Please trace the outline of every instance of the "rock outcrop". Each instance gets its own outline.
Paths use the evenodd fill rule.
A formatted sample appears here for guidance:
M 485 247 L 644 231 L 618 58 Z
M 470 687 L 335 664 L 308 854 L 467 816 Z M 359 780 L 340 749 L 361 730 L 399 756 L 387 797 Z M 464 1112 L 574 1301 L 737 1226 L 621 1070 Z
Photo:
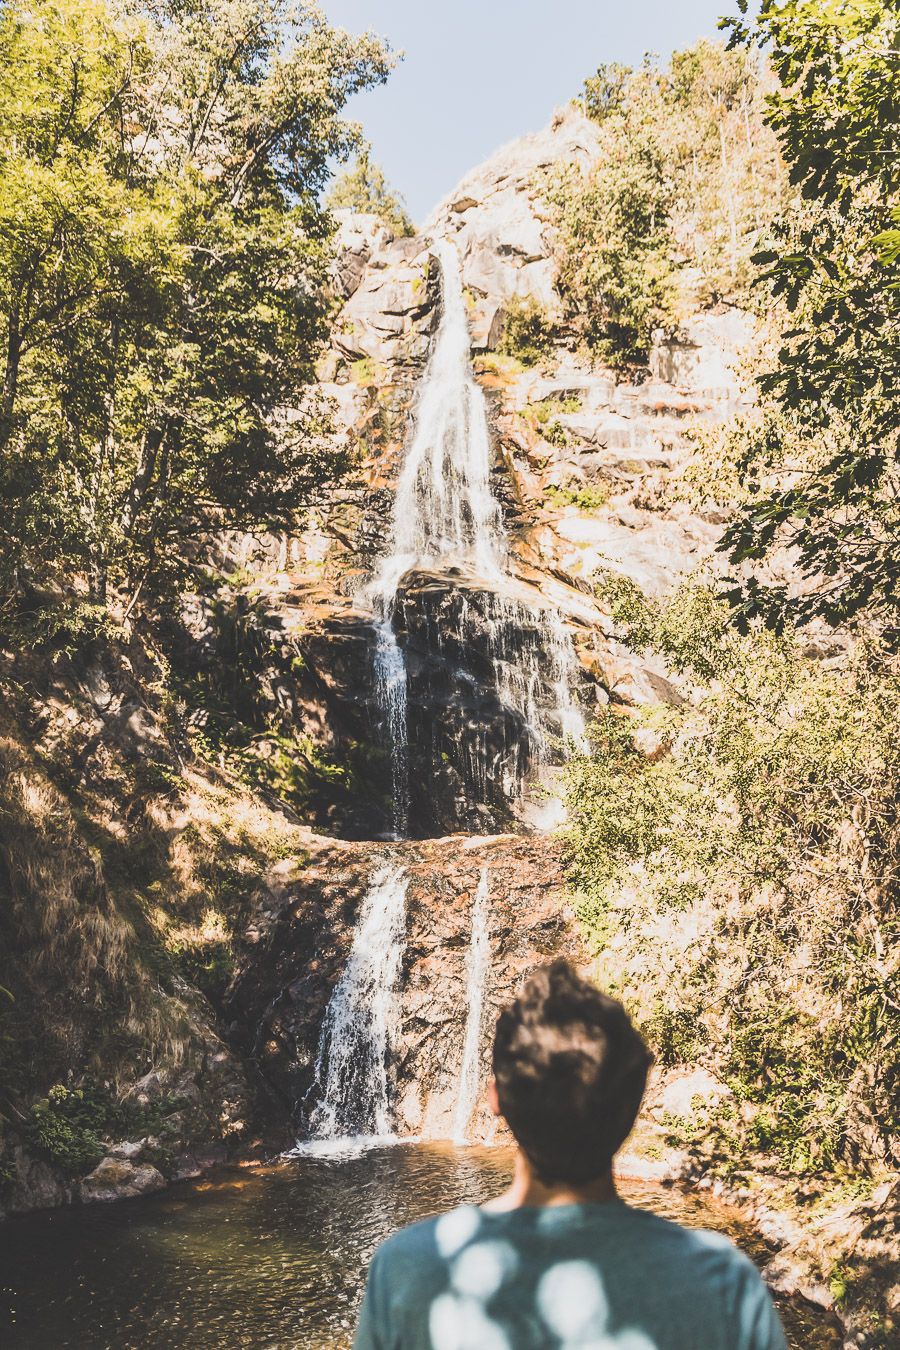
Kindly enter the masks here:
M 572 105 L 558 112 L 548 128 L 508 144 L 465 177 L 433 212 L 423 229 L 426 236 L 446 236 L 454 240 L 460 254 L 463 282 L 472 297 L 471 323 L 475 350 L 494 345 L 500 330 L 505 304 L 513 297 L 531 297 L 552 315 L 558 312 L 553 241 L 548 212 L 543 200 L 546 173 L 563 164 L 586 168 L 599 152 L 598 128 Z
M 80 1197 L 83 1203 L 102 1203 L 145 1195 L 164 1188 L 167 1182 L 157 1168 L 149 1164 L 140 1165 L 126 1159 L 109 1156 L 103 1159 L 91 1173 L 80 1183 Z
M 489 1030 L 501 1005 L 515 995 L 525 974 L 540 962 L 560 953 L 581 961 L 585 956 L 562 895 L 563 877 L 558 846 L 547 840 L 508 835 L 488 837 L 455 837 L 377 846 L 311 838 L 308 860 L 283 863 L 273 875 L 272 901 L 254 917 L 246 936 L 244 957 L 227 1002 L 237 1038 L 290 1110 L 301 1133 L 317 1098 L 315 1064 L 326 1006 L 347 960 L 360 907 L 376 867 L 386 860 L 403 865 L 408 878 L 405 942 L 397 1030 L 389 1068 L 399 1133 L 447 1138 L 456 1102 L 466 1015 L 466 965 L 474 899 L 483 867 L 488 867 L 490 958 L 481 1053 L 489 1053 Z M 474 1137 L 486 1137 L 493 1125 L 481 1108 L 470 1129 Z

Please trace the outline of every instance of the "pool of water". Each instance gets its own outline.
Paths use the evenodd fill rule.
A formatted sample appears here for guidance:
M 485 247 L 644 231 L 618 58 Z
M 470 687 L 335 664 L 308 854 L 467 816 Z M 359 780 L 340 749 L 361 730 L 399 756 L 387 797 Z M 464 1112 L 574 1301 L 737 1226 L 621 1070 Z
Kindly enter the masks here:
M 23 1216 L 0 1225 L 0 1345 L 6 1350 L 62 1350 L 63 1346 L 99 1350 L 160 1350 L 167 1349 L 347 1350 L 367 1265 L 374 1246 L 398 1226 L 466 1201 L 479 1203 L 499 1192 L 508 1182 L 513 1157 L 503 1148 L 457 1148 L 445 1143 L 377 1147 L 355 1156 L 306 1156 L 266 1168 L 239 1169 L 141 1201 Z M 725 1230 L 758 1260 L 767 1253 L 729 1213 L 676 1190 L 650 1183 L 626 1182 L 620 1186 L 628 1199 L 687 1224 Z M 808 1350 L 839 1345 L 828 1324 L 814 1309 L 784 1308 L 792 1346 Z

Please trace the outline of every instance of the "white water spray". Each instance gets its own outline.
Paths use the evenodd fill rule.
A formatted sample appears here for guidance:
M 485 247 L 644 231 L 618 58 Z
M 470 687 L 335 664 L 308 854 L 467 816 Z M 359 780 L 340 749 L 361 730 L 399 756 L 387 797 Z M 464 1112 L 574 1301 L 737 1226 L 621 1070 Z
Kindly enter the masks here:
M 466 562 L 487 579 L 500 579 L 506 552 L 502 514 L 490 486 L 491 447 L 483 392 L 473 378 L 470 361 L 470 339 L 457 252 L 448 240 L 438 240 L 434 247 L 441 269 L 441 316 L 436 338 L 422 381 L 413 435 L 399 478 L 393 504 L 391 546 L 371 585 L 371 593 L 392 608 L 402 576 L 412 567 L 445 566 L 453 562 Z
M 376 643 L 374 657 L 374 690 L 377 701 L 383 711 L 391 757 L 392 801 L 392 833 L 394 838 L 401 839 L 407 834 L 409 803 L 409 784 L 407 742 L 407 678 L 404 657 L 393 629 L 391 609 L 387 609 L 378 618 L 376 626 Z
M 384 863 L 374 874 L 360 911 L 348 963 L 333 992 L 323 1022 L 316 1065 L 316 1080 L 323 1094 L 310 1119 L 310 1138 L 322 1140 L 360 1136 L 391 1137 L 388 1061 L 397 1025 L 397 998 L 405 941 L 405 913 L 408 882 L 403 867 Z
M 399 838 L 407 833 L 409 796 L 407 709 L 407 671 L 394 629 L 394 616 L 402 578 L 414 568 L 446 571 L 455 564 L 466 568 L 483 587 L 483 620 L 489 629 L 496 687 L 502 700 L 520 716 L 524 745 L 513 748 L 503 778 L 503 790 L 510 800 L 519 794 L 527 767 L 549 762 L 553 735 L 584 742 L 584 720 L 572 693 L 579 669 L 572 642 L 558 613 L 503 594 L 509 555 L 501 508 L 491 489 L 491 445 L 484 394 L 472 376 L 470 340 L 458 255 L 450 240 L 438 240 L 433 247 L 440 263 L 442 307 L 436 338 L 421 384 L 413 435 L 401 470 L 393 503 L 390 544 L 363 596 L 376 618 L 375 694 L 383 713 L 392 758 L 393 832 Z M 475 789 L 493 767 L 483 763 L 468 775 Z M 461 634 L 465 643 L 467 604 L 461 611 Z
M 480 1048 L 485 996 L 490 964 L 489 911 L 490 901 L 488 867 L 482 869 L 473 904 L 470 942 L 466 967 L 468 1008 L 452 1133 L 455 1142 L 466 1143 L 468 1126 L 477 1104 L 480 1082 Z

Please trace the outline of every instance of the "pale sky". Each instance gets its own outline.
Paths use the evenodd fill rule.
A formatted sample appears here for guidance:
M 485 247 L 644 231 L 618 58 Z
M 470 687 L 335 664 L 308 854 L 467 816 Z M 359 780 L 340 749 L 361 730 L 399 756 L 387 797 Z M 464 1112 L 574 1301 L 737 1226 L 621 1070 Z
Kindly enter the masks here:
M 420 222 L 463 175 L 506 141 L 546 125 L 554 108 L 577 94 L 583 81 L 602 62 L 638 63 L 646 50 L 664 57 L 704 35 L 716 37 L 718 16 L 737 12 L 736 0 L 320 0 L 330 21 L 355 33 L 370 29 L 388 38 L 393 48 L 407 54 L 385 86 L 356 97 L 348 113 L 362 122 L 390 182 L 402 193 L 414 218 Z

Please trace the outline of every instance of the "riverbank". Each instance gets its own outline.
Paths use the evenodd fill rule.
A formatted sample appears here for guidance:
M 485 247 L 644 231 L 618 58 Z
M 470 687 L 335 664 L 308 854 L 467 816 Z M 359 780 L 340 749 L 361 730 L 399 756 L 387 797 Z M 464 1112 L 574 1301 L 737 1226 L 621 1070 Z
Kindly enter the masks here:
M 730 1207 L 771 1249 L 761 1271 L 773 1292 L 803 1300 L 832 1316 L 841 1330 L 843 1350 L 890 1350 L 897 1342 L 900 1318 L 900 1177 L 887 1171 L 875 1177 L 841 1176 L 798 1177 L 779 1170 L 776 1159 L 761 1155 L 753 1159 L 725 1157 L 709 1124 L 708 1108 L 723 1086 L 702 1069 L 662 1071 L 651 1089 L 642 1117 L 618 1165 L 622 1176 L 675 1186 Z

